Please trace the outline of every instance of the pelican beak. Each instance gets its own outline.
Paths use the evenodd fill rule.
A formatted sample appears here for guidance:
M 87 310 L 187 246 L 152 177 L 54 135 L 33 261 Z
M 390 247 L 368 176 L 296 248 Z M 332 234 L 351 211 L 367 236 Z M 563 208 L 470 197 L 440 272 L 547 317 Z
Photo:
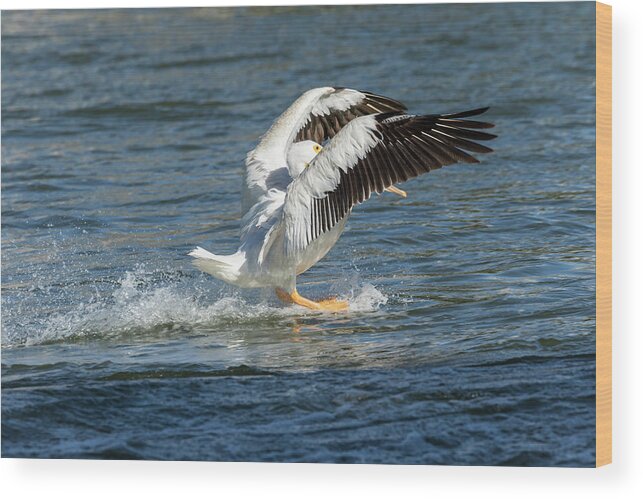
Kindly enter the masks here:
M 386 187 L 385 191 L 396 194 L 404 198 L 406 198 L 407 197 L 407 193 L 405 191 L 398 188 L 394 186 L 391 186 L 387 188 Z

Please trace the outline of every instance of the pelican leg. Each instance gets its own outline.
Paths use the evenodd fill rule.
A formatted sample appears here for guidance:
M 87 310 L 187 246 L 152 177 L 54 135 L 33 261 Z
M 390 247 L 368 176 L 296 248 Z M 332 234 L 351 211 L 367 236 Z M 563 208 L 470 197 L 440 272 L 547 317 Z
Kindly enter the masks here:
M 387 188 L 386 187 L 385 191 L 393 193 L 405 198 L 407 197 L 407 192 L 394 186 L 391 186 Z
M 289 293 L 281 288 L 275 288 L 275 291 L 280 300 L 286 303 L 292 303 L 303 306 L 307 308 L 315 310 L 338 311 L 348 310 L 348 302 L 334 299 L 324 300 L 317 302 L 308 299 L 300 295 L 296 290 L 291 293 Z
M 348 301 L 340 300 L 336 298 L 327 298 L 329 299 L 320 300 L 318 303 L 323 306 L 325 310 L 329 310 L 338 311 L 348 310 Z

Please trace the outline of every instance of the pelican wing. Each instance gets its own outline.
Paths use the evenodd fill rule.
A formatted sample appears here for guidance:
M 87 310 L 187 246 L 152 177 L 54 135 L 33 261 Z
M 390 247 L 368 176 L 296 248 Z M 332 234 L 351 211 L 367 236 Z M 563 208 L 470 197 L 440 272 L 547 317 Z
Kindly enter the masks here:
M 330 230 L 351 211 L 352 207 L 365 201 L 374 192 L 380 193 L 388 187 L 430 171 L 456 162 L 479 163 L 469 152 L 488 153 L 491 149 L 476 142 L 492 139 L 496 136 L 479 130 L 493 127 L 493 124 L 465 119 L 483 113 L 489 108 L 482 108 L 455 114 L 417 116 L 398 113 L 386 113 L 361 117 L 353 120 L 336 135 L 303 173 L 294 180 L 288 188 L 284 204 L 283 217 L 285 229 L 286 252 L 291 255 L 303 249 L 322 234 Z
M 340 129 L 356 117 L 385 112 L 399 112 L 407 109 L 404 105 L 390 98 L 371 93 L 340 87 L 322 87 L 307 91 L 301 96 L 276 120 L 255 149 L 247 153 L 242 210 L 244 214 L 272 188 L 285 191 L 292 179 L 288 171 L 287 156 L 288 150 L 293 143 L 304 140 L 314 140 L 320 144 L 336 135 Z
M 369 92 L 339 87 L 328 87 L 327 91 L 321 95 L 314 103 L 309 113 L 304 118 L 297 131 L 294 141 L 311 140 L 321 144 L 326 140 L 333 138 L 344 126 L 357 117 L 381 113 L 406 111 L 406 106 L 396 100 Z

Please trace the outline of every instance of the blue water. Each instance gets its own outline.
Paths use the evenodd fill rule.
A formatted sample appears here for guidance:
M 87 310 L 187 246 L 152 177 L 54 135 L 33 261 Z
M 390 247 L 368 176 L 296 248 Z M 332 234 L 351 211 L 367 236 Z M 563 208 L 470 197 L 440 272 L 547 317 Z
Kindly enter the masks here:
M 595 157 L 594 3 L 2 12 L 2 457 L 18 457 L 571 466 L 592 466 L 595 459 Z M 319 314 L 281 305 L 269 292 L 239 291 L 195 270 L 185 254 L 197 244 L 221 254 L 236 250 L 243 159 L 274 118 L 306 89 L 329 84 L 365 89 L 403 100 L 413 112 L 455 112 L 490 104 L 486 119 L 496 123 L 494 149 L 479 165 L 454 165 L 406 183 L 407 200 L 387 193 L 356 208 L 340 241 L 324 260 L 298 279 L 301 293 L 313 298 L 340 294 L 351 301 L 348 314 Z

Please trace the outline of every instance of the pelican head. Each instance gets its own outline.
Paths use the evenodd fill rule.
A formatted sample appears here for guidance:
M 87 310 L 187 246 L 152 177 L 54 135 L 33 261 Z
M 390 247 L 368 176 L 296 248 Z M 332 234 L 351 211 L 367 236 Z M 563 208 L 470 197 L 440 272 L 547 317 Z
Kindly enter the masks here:
M 298 177 L 322 149 L 322 146 L 315 142 L 310 140 L 293 143 L 288 152 L 287 159 L 289 171 L 292 178 Z

